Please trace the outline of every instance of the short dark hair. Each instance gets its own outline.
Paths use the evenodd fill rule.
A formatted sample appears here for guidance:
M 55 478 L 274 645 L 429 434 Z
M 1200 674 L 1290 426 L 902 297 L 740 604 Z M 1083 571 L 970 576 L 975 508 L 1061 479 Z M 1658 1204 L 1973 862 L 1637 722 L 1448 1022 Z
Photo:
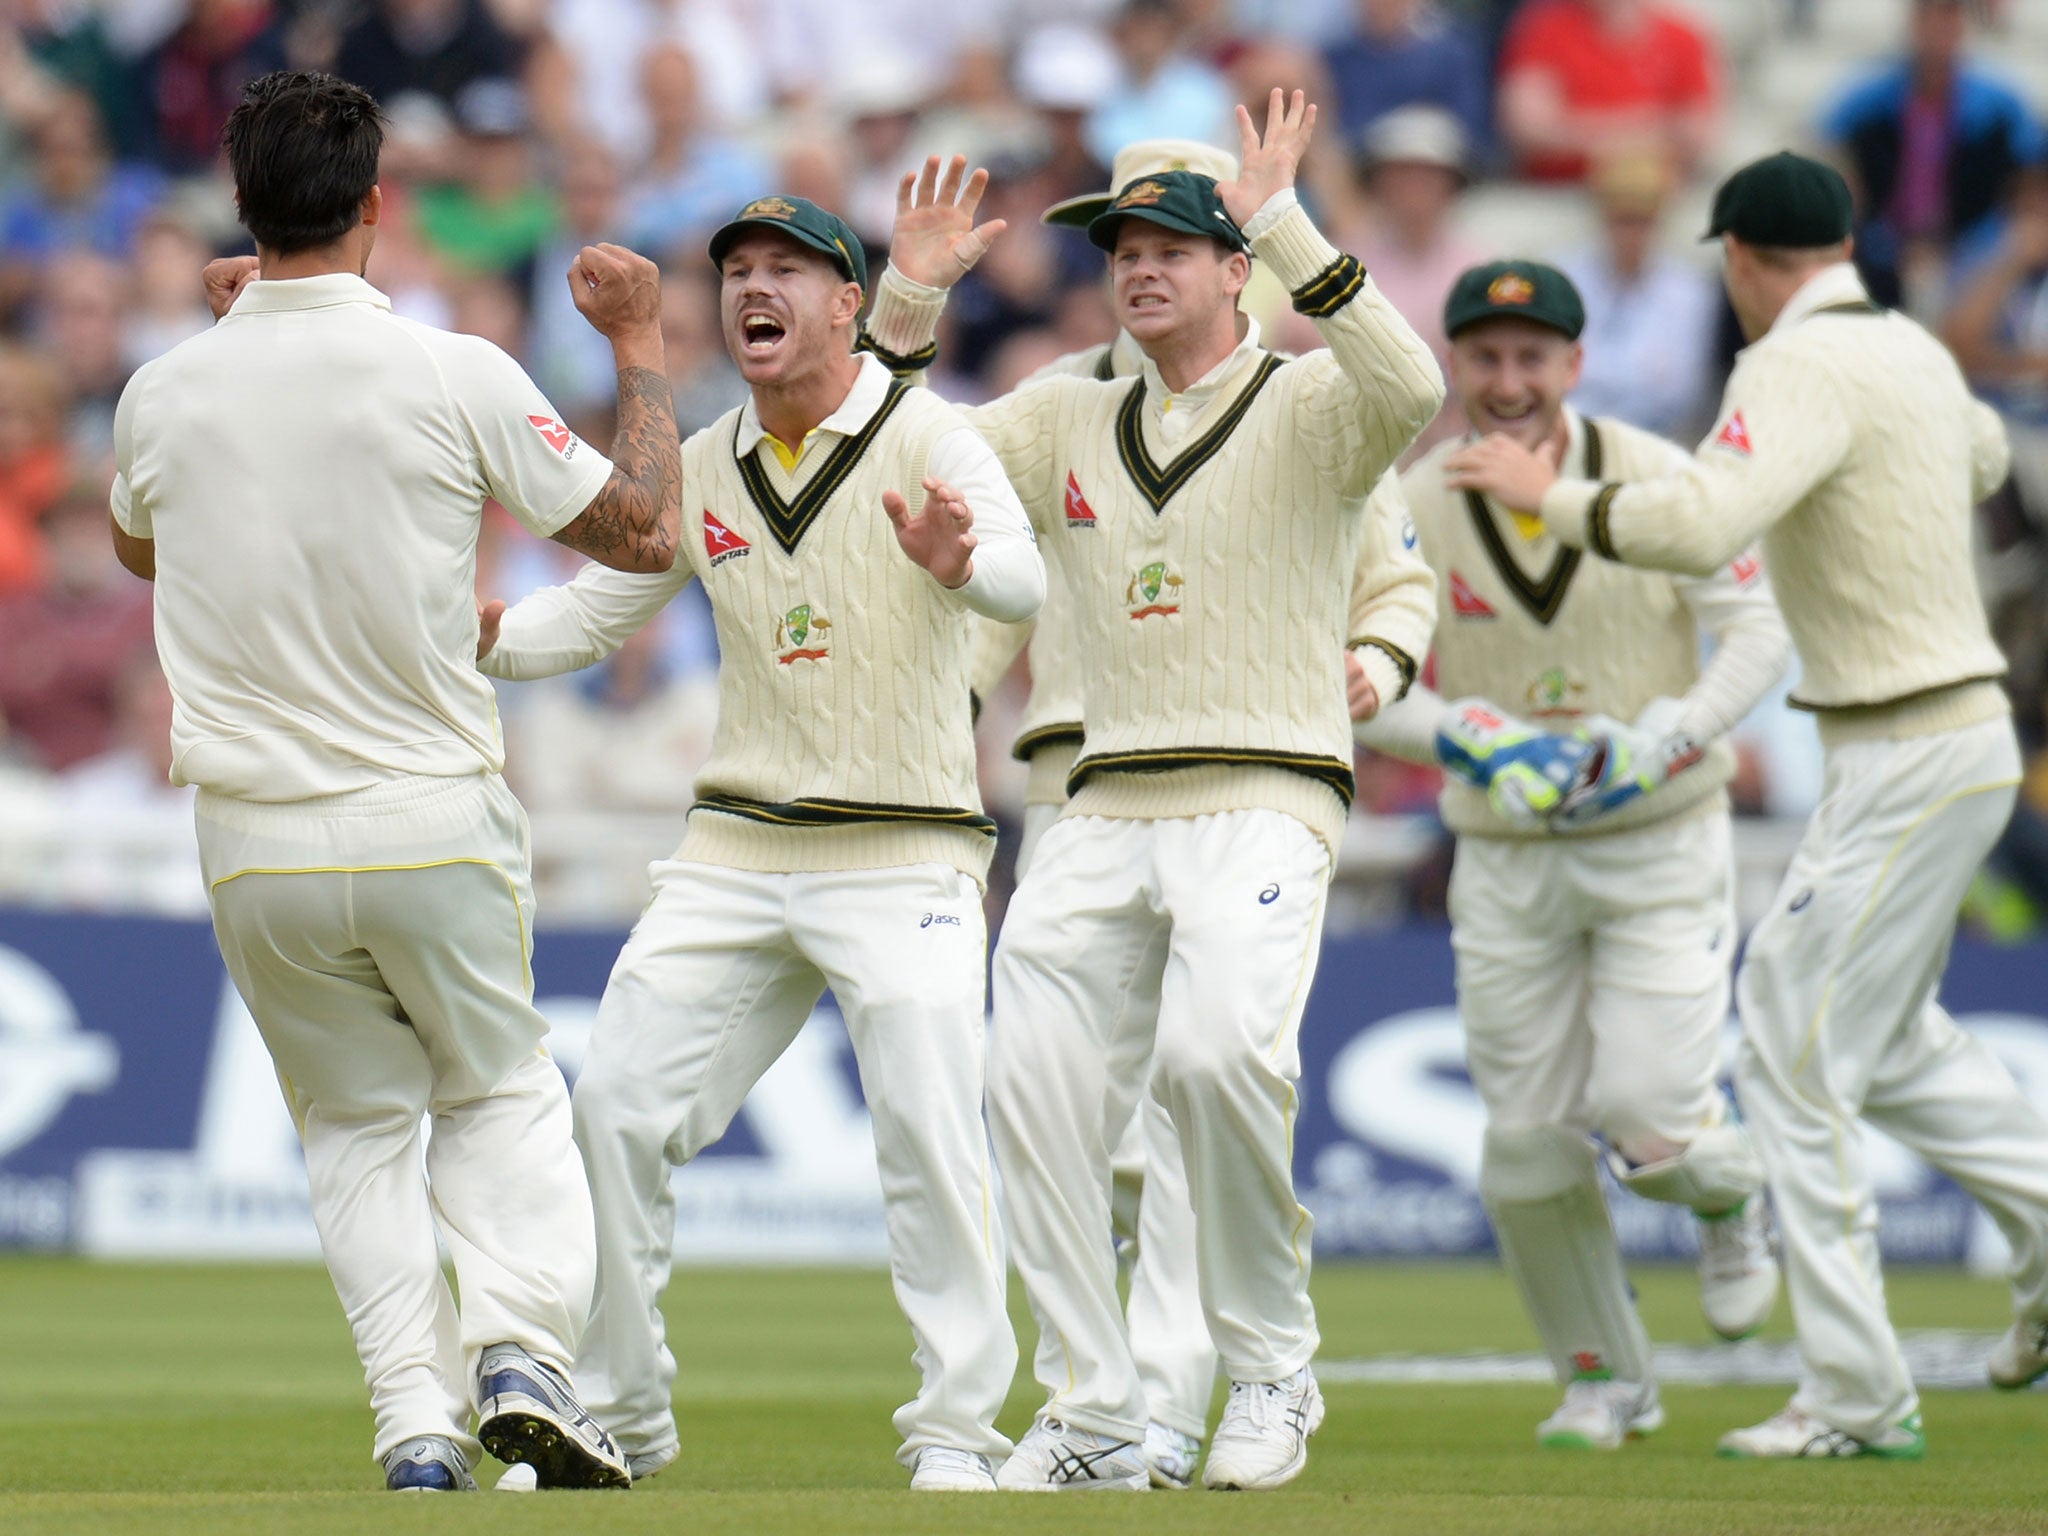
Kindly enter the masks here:
M 363 203 L 375 185 L 384 132 L 384 117 L 373 97 L 359 87 L 324 72 L 280 70 L 248 83 L 222 134 L 234 178 L 239 219 L 259 245 L 286 255 L 331 244 L 358 224 Z

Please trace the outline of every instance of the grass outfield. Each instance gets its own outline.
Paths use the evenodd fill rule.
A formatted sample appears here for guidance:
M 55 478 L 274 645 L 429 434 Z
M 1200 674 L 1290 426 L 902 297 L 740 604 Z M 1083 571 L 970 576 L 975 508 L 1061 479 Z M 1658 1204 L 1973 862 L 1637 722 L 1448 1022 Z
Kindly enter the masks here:
M 654 1532 L 722 1536 L 726 1533 L 1181 1532 L 1592 1534 L 1879 1532 L 2002 1533 L 2048 1529 L 2048 1394 L 1928 1393 L 1924 1407 L 1930 1450 L 1925 1463 L 1745 1464 L 1710 1456 L 1718 1432 L 1773 1412 L 1785 1395 L 1779 1388 L 1667 1387 L 1668 1428 L 1616 1455 L 1539 1451 L 1531 1430 L 1556 1397 L 1547 1386 L 1329 1386 L 1329 1417 L 1300 1482 L 1278 1494 L 1055 1498 L 909 1496 L 888 1417 L 913 1388 L 908 1339 L 882 1275 L 865 1272 L 682 1272 L 669 1295 L 671 1334 L 684 1365 L 679 1412 L 686 1451 L 679 1465 L 631 1493 L 456 1499 L 392 1499 L 368 1457 L 371 1421 L 342 1318 L 323 1272 L 302 1268 L 142 1267 L 0 1257 L 0 1531 L 12 1536 L 119 1531 L 161 1533 Z M 1327 1357 L 1534 1348 L 1506 1282 L 1490 1267 L 1328 1266 L 1315 1276 Z M 1901 1326 L 1997 1330 L 2008 1320 L 2001 1286 L 1947 1274 L 1901 1272 L 1892 1277 L 1893 1309 Z M 1701 1338 L 1689 1273 L 1653 1270 L 1639 1277 L 1652 1333 L 1670 1341 Z M 1004 1426 L 1020 1433 L 1037 1397 L 1021 1374 Z

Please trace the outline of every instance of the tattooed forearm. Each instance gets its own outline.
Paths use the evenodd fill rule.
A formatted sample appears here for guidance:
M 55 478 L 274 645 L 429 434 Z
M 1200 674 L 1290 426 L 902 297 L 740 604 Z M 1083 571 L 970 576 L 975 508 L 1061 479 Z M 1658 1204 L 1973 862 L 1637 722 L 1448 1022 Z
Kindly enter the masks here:
M 557 540 L 616 570 L 651 573 L 669 570 L 674 561 L 679 530 L 681 489 L 680 447 L 670 383 L 660 370 L 631 366 L 618 372 L 618 422 L 611 453 L 614 469 L 610 479 L 585 511 L 554 535 Z

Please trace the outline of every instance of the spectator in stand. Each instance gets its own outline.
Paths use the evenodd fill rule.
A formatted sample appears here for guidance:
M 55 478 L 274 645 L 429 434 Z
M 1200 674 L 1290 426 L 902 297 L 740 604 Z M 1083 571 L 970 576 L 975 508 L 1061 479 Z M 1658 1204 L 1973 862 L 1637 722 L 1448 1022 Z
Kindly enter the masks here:
M 1631 142 L 1664 151 L 1683 175 L 1690 176 L 1717 137 L 1719 117 L 1719 66 L 1710 40 L 1681 10 L 1650 0 L 1530 0 L 1511 21 L 1501 50 L 1497 129 L 1520 174 L 1536 181 L 1567 182 L 1583 179 L 1594 153 Z
M 707 264 L 692 261 L 664 274 L 662 297 L 662 326 L 667 369 L 672 388 L 679 433 L 686 438 L 746 401 L 749 392 L 724 345 L 718 321 L 718 287 L 716 275 Z
M 65 436 L 65 394 L 61 376 L 44 356 L 23 346 L 0 343 L 0 598 L 39 586 L 45 573 L 45 551 L 41 517 L 65 491 L 70 465 Z
M 121 568 L 107 536 L 107 498 L 102 482 L 69 486 L 43 518 L 48 574 L 40 587 L 0 596 L 0 713 L 8 722 L 10 745 L 27 747 L 33 760 L 47 771 L 59 772 L 106 751 L 112 745 L 118 680 L 137 655 L 153 650 L 151 589 Z
M 1186 138 L 1228 146 L 1238 140 L 1234 122 L 1235 96 L 1225 79 L 1213 66 L 1184 49 L 1181 12 L 1174 0 L 1125 0 L 1113 32 L 1125 79 L 1120 91 L 1099 105 L 1088 122 L 1088 145 L 1098 161 L 1108 165 L 1122 146 L 1145 139 Z
M 141 91 L 146 103 L 145 141 L 153 163 L 174 177 L 210 173 L 221 160 L 221 129 L 249 80 L 285 65 L 282 28 L 271 0 L 192 0 L 187 19 L 159 45 L 141 67 Z
M 1353 30 L 1324 51 L 1324 60 L 1335 92 L 1339 127 L 1345 140 L 1354 141 L 1379 115 L 1410 104 L 1434 105 L 1452 114 L 1461 126 L 1470 155 L 1476 160 L 1487 159 L 1491 138 L 1491 83 L 1484 46 L 1463 21 L 1450 19 L 1433 0 L 1356 0 Z
M 553 191 L 535 174 L 524 90 L 514 78 L 478 78 L 462 89 L 455 103 L 461 148 L 454 162 L 454 177 L 422 189 L 416 206 L 420 232 L 429 247 L 455 269 L 475 273 L 527 275 L 538 250 L 558 226 L 559 210 Z
M 932 99 L 938 83 L 919 74 L 915 56 L 894 37 L 877 36 L 839 63 L 825 105 L 847 147 L 845 202 L 837 206 L 870 253 L 886 248 L 894 225 L 898 177 L 917 157 L 909 142 L 923 110 Z
M 1559 262 L 1584 299 L 1585 366 L 1571 403 L 1586 415 L 1612 416 L 1681 442 L 1691 442 L 1708 424 L 1715 400 L 1714 353 L 1721 306 L 1719 287 L 1703 267 L 1675 256 L 1660 239 L 1661 219 L 1673 186 L 1668 160 L 1655 151 L 1625 150 L 1598 159 L 1590 180 L 1600 216 L 1600 239 Z
M 395 125 L 432 121 L 445 127 L 456 120 L 463 92 L 476 82 L 518 79 L 524 62 L 524 48 L 494 17 L 485 0 L 375 0 L 370 9 L 342 34 L 332 72 L 372 94 Z
M 707 129 L 698 85 L 700 72 L 692 54 L 680 44 L 666 43 L 651 48 L 642 60 L 639 82 L 651 137 L 627 196 L 624 224 L 626 243 L 636 249 L 670 253 L 710 233 L 738 207 L 773 188 L 773 166 L 751 146 Z M 572 310 L 567 316 L 581 335 L 594 335 Z
M 1017 98 L 1034 111 L 1046 138 L 1046 160 L 1042 171 L 1054 202 L 1099 190 L 1107 180 L 1108 170 L 1088 146 L 1087 117 L 1118 90 L 1122 69 L 1116 54 L 1099 33 L 1078 25 L 1041 26 L 1024 37 L 1015 56 L 1013 79 Z M 1075 232 L 1075 242 L 1085 242 L 1085 233 Z
M 144 116 L 132 59 L 113 43 L 97 6 L 77 4 L 74 0 L 16 0 L 12 8 L 21 50 L 51 81 L 83 91 L 93 99 L 119 159 L 139 159 L 146 153 Z
M 1859 197 L 1861 219 L 1854 256 L 1876 299 L 1926 315 L 1942 284 L 1943 257 L 1953 242 L 1969 240 L 1987 228 L 2005 201 L 2017 171 L 2048 158 L 2048 139 L 2036 114 L 2009 84 L 1964 57 L 1968 16 L 1963 0 L 1913 0 L 1906 54 L 1850 87 L 1822 117 L 1818 133 L 1841 163 Z
M 1999 409 L 2010 425 L 2048 441 L 2048 170 L 2034 169 L 2016 179 L 2008 215 L 1995 240 L 1987 241 L 1969 263 L 1959 261 L 1955 283 L 1956 297 L 1941 331 L 1978 394 Z M 2040 518 L 2048 522 L 2048 495 L 2037 502 Z M 2015 454 L 2015 471 L 2020 473 L 2019 452 Z M 2036 496 L 2048 487 L 2035 487 Z
M 163 194 L 163 179 L 151 167 L 112 160 L 95 104 L 84 92 L 66 90 L 53 94 L 33 134 L 33 178 L 15 187 L 0 203 L 0 301 L 10 313 L 31 293 L 47 260 L 59 252 L 82 249 L 125 258 L 141 226 Z
M 131 371 L 215 323 L 193 274 L 205 266 L 212 253 L 188 225 L 161 213 L 145 224 L 137 235 L 133 254 L 134 302 L 121 324 L 122 361 Z
M 1429 346 L 1441 364 L 1449 352 L 1442 320 L 1445 302 L 1458 275 L 1486 258 L 1455 229 L 1454 212 L 1468 180 L 1468 146 L 1457 118 L 1439 107 L 1414 104 L 1391 111 L 1372 123 L 1355 145 L 1354 169 L 1367 202 L 1361 225 L 1338 231 L 1335 243 L 1361 260 L 1380 290 Z M 1465 428 L 1463 414 L 1455 401 L 1449 401 L 1408 452 L 1412 458 Z
M 94 253 L 80 252 L 50 264 L 45 275 L 42 301 L 36 312 L 38 342 L 58 367 L 69 399 L 65 432 L 76 463 L 83 464 L 106 458 L 112 439 L 115 407 L 131 373 L 124 346 L 124 329 L 132 293 L 132 276 L 127 264 Z
M 663 249 L 639 244 L 624 234 L 618 169 L 610 149 L 595 138 L 571 143 L 562 153 L 557 181 L 562 213 L 560 224 L 534 260 L 527 302 L 531 320 L 524 357 L 534 380 L 565 415 L 608 409 L 615 399 L 616 367 L 609 343 L 583 320 L 563 276 L 583 246 L 618 241 L 640 249 Z

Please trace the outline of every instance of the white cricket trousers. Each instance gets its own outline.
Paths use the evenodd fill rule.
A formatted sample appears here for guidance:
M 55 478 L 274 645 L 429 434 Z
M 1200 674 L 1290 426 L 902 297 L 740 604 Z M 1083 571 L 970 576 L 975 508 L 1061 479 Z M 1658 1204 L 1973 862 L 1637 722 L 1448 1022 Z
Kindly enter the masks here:
M 1003 1177 L 1013 1252 L 1043 1330 L 1034 1365 L 1051 1413 L 1093 1432 L 1140 1439 L 1148 1416 L 1146 1394 L 1118 1303 L 1111 1229 L 1111 1153 L 1148 1083 L 1178 1134 L 1194 1213 L 1196 1270 L 1209 1333 L 1232 1380 L 1279 1381 L 1310 1361 L 1319 1342 L 1308 1292 L 1311 1219 L 1294 1197 L 1291 1162 L 1300 1018 L 1316 965 L 1330 865 L 1326 848 L 1299 820 L 1261 809 L 1157 821 L 1065 816 L 1043 836 L 1029 878 L 1014 896 L 996 952 L 989 1092 L 990 1127 Z M 1149 992 L 1160 997 L 1155 1018 L 1130 1005 Z
M 1795 1400 L 1800 1407 L 1850 1436 L 1873 1437 L 1914 1411 L 1918 1397 L 1886 1315 L 1877 1238 L 1879 1214 L 1855 1121 L 1866 1119 L 1955 1180 L 1990 1212 L 2012 1245 L 2015 1306 L 2022 1318 L 2048 1318 L 2048 1123 L 2024 1100 L 2003 1065 L 1940 1007 L 1935 998 L 1965 890 L 2011 814 L 2021 764 L 2010 721 L 2003 719 L 1913 739 L 1830 746 L 1823 795 L 1771 910 L 1753 933 L 1736 984 L 1745 1038 L 1736 1076 L 1743 1109 L 1776 1200 L 1788 1289 L 1806 1371 Z
M 313 1217 L 370 1386 L 378 1458 L 418 1435 L 449 1435 L 474 1462 L 481 1450 L 469 1431 L 475 1369 L 482 1348 L 510 1341 L 561 1370 L 572 1363 L 590 1303 L 594 1265 L 591 1201 L 572 1137 L 568 1089 L 542 1044 L 548 1025 L 532 1004 L 530 957 L 533 908 L 525 816 L 500 777 L 408 779 L 351 794 L 271 806 L 201 794 L 195 820 L 221 954 L 269 1049 L 304 1143 Z M 461 1299 L 459 1313 L 440 1266 L 436 1232 L 453 1260 Z
M 1163 1103 L 1146 1093 L 1123 1129 L 1105 1125 L 1105 1140 L 1113 1149 L 1113 1229 L 1136 1246 L 1124 1316 L 1151 1420 L 1198 1439 L 1205 1438 L 1219 1361 L 1201 1305 L 1195 1254 L 1195 1224 L 1178 1137 Z M 1038 840 L 1060 815 L 1060 805 L 1027 804 L 1016 866 L 1019 881 L 1025 880 Z M 1121 1032 L 1150 1051 L 1149 1022 L 1157 1018 L 1159 995 L 1156 985 L 1127 993 L 1127 1008 L 1149 1028 Z
M 1639 1164 L 1671 1155 L 1659 1142 L 1683 1145 L 1724 1117 L 1724 1103 L 1716 1082 L 1730 996 L 1730 968 L 1735 936 L 1730 817 L 1717 811 L 1605 836 L 1522 840 L 1465 836 L 1458 839 L 1449 896 L 1460 1016 L 1466 1031 L 1469 1074 L 1493 1124 L 1509 1130 L 1550 1125 L 1597 1131 Z
M 720 1138 L 756 1081 L 795 1039 L 828 984 L 844 1016 L 873 1123 L 896 1297 L 911 1326 L 922 1390 L 893 1416 L 906 1467 L 926 1445 L 952 1446 L 1002 1459 L 1012 1447 L 993 1427 L 1014 1373 L 1018 1348 L 1005 1309 L 1005 1277 L 983 1116 L 986 927 L 976 882 L 940 864 L 856 871 L 763 873 L 671 859 L 651 866 L 654 893 L 609 977 L 574 1097 L 576 1133 L 589 1169 L 599 1237 L 596 1300 L 575 1375 L 587 1407 L 630 1455 L 661 1454 L 678 1444 L 670 1394 L 677 1371 L 659 1304 L 671 1272 L 676 1222 L 669 1172 Z M 708 1317 L 684 1326 L 716 1329 Z

